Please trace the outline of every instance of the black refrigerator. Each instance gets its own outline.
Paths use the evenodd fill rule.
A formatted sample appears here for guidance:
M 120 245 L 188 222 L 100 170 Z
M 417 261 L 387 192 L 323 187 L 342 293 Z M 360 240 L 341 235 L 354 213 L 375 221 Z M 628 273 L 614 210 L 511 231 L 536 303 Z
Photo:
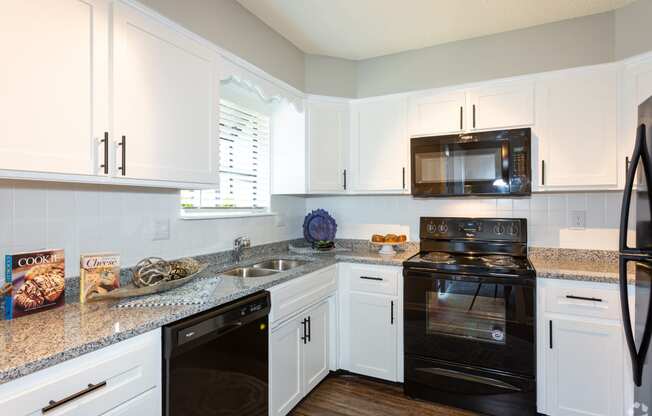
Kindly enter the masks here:
M 650 298 L 652 278 L 652 199 L 649 194 L 648 185 L 652 184 L 652 96 L 639 106 L 639 114 L 635 147 L 628 167 L 627 178 L 622 204 L 619 242 L 620 256 L 619 262 L 621 303 L 625 336 L 632 365 L 634 382 L 636 386 L 635 397 L 637 411 L 652 407 L 652 352 L 649 347 L 652 333 L 652 303 Z M 631 316 L 629 308 L 628 284 L 635 284 L 635 301 L 634 316 Z

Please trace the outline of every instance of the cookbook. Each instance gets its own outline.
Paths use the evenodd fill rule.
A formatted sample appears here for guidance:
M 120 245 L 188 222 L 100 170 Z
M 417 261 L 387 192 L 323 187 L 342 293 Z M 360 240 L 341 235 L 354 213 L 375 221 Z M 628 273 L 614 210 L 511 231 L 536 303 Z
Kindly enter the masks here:
M 80 302 L 85 303 L 93 295 L 102 295 L 107 293 L 120 287 L 120 256 L 116 253 L 96 253 L 94 254 L 85 254 L 80 256 Z
M 65 302 L 65 261 L 64 250 L 58 249 L 36 251 L 5 255 L 5 283 L 7 288 L 5 298 L 5 319 L 9 320 L 15 318 L 63 306 Z

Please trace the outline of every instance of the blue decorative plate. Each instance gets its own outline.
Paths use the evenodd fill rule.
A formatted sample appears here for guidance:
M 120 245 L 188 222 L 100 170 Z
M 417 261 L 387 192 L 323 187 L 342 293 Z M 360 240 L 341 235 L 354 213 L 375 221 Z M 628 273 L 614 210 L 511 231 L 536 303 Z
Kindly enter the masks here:
M 337 224 L 331 215 L 326 211 L 322 209 L 312 210 L 305 218 L 303 225 L 303 232 L 305 240 L 311 243 L 318 241 L 334 241 L 337 228 Z

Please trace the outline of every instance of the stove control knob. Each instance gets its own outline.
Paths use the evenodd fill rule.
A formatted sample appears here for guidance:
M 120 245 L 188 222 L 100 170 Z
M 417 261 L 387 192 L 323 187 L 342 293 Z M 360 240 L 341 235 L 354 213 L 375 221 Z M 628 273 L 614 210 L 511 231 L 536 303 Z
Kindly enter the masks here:
M 513 235 L 517 235 L 519 231 L 518 225 L 514 224 L 514 226 L 513 224 L 510 230 L 510 233 Z
M 500 235 L 504 234 L 505 230 L 504 226 L 496 224 L 493 228 L 493 230 L 494 234 L 499 235 Z
M 448 230 L 448 226 L 444 223 L 443 223 L 438 226 L 439 233 L 446 233 Z
M 435 224 L 433 223 L 429 223 L 427 226 L 427 231 L 430 233 L 436 233 L 437 228 Z

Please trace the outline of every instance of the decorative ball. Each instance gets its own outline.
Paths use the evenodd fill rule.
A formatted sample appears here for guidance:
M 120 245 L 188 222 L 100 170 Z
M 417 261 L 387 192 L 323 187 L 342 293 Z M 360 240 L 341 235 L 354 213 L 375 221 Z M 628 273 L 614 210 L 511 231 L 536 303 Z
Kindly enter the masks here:
M 155 285 L 163 281 L 167 280 L 171 272 L 171 267 L 170 263 L 159 257 L 148 257 L 138 262 L 136 266 L 134 267 L 132 281 L 138 287 L 150 286 Z

